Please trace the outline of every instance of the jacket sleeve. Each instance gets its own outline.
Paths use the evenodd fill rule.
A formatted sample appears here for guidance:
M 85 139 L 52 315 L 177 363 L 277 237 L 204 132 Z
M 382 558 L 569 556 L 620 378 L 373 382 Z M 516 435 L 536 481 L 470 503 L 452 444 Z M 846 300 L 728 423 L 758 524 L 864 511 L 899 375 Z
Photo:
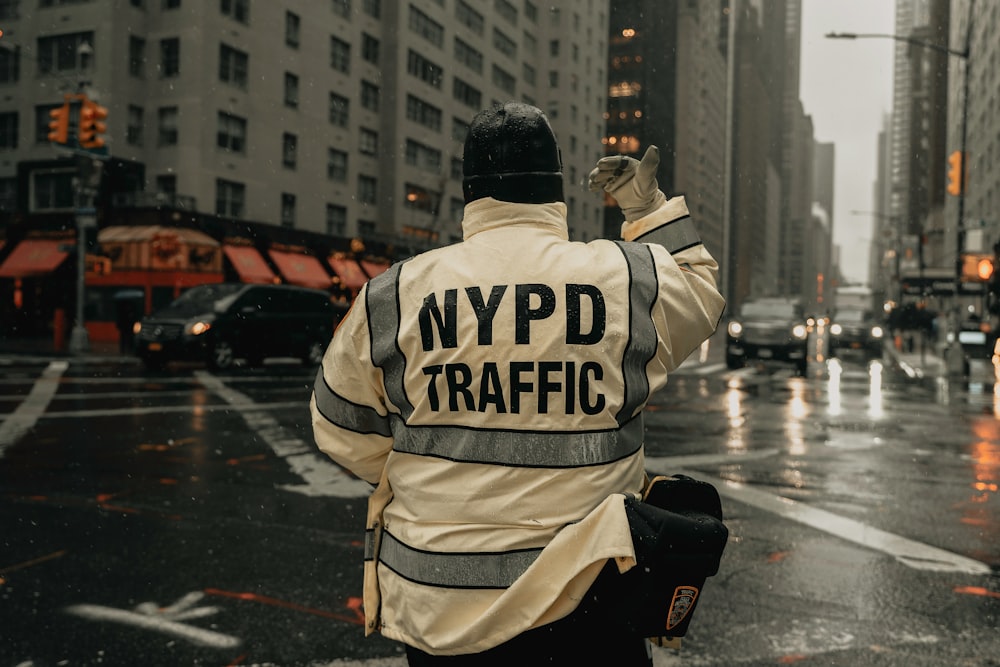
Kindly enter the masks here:
M 318 447 L 338 464 L 370 483 L 377 484 L 392 446 L 392 438 L 381 370 L 373 364 L 365 297 L 367 286 L 356 299 L 350 311 L 339 325 L 327 350 L 316 378 L 310 405 L 314 437 Z
M 654 212 L 642 218 L 622 225 L 622 239 L 646 244 L 652 254 L 657 276 L 658 297 L 651 313 L 660 339 L 655 358 L 649 369 L 654 386 L 662 386 L 666 373 L 676 368 L 707 338 L 715 332 L 724 310 L 725 301 L 718 289 L 718 264 L 703 244 L 683 198 L 679 196 L 668 200 Z

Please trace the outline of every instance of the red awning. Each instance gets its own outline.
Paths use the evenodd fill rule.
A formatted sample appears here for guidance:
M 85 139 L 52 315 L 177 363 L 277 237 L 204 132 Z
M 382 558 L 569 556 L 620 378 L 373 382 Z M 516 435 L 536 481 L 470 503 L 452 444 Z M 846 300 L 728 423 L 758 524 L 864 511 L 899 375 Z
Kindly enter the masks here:
M 242 281 L 246 283 L 271 284 L 276 281 L 276 276 L 259 252 L 253 246 L 244 246 L 224 245 L 223 250 L 226 256 L 232 264 Z
M 20 278 L 45 275 L 55 270 L 67 257 L 68 253 L 60 248 L 70 243 L 64 240 L 38 239 L 27 239 L 20 242 L 0 266 L 0 277 L 9 278 Z
M 361 260 L 360 264 L 371 279 L 384 272 L 389 268 L 390 264 L 386 262 L 377 262 L 369 260 Z
M 317 258 L 312 256 L 299 253 L 275 250 L 268 250 L 269 255 L 278 267 L 286 282 L 300 286 L 327 289 L 331 286 L 331 281 L 327 272 Z
M 368 281 L 368 277 L 355 259 L 341 256 L 331 256 L 326 259 L 339 277 L 343 286 L 351 290 L 358 290 Z

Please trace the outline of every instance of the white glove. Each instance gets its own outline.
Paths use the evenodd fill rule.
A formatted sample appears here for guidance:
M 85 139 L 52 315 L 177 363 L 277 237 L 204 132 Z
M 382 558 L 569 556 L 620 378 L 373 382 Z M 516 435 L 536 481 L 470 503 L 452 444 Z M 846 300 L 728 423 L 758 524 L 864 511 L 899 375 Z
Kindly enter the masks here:
M 653 212 L 666 201 L 666 197 L 658 186 L 656 174 L 659 163 L 659 149 L 651 144 L 647 149 L 641 161 L 624 155 L 603 157 L 599 160 L 596 167 L 589 174 L 588 185 L 589 191 L 596 192 L 602 189 L 610 194 L 616 200 L 624 215 L 626 222 L 637 220 Z

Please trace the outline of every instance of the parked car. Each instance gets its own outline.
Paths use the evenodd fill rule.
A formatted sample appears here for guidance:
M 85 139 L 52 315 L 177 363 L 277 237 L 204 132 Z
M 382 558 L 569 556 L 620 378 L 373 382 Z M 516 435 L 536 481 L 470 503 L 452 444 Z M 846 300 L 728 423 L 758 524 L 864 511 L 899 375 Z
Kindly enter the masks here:
M 295 357 L 310 365 L 318 365 L 338 323 L 347 310 L 347 306 L 333 302 L 326 291 L 285 285 L 256 285 L 237 283 L 221 283 L 194 287 L 163 308 L 143 318 L 135 328 L 135 352 L 148 369 L 158 369 L 172 361 L 201 361 L 216 369 L 230 368 L 237 358 L 243 358 L 251 365 L 259 365 L 267 357 Z
M 832 321 L 829 328 L 829 356 L 834 357 L 841 356 L 847 353 L 857 353 L 869 360 L 882 358 L 885 331 L 881 324 L 874 319 L 870 311 L 858 309 L 844 309 L 838 311 Z
M 731 369 L 743 367 L 751 360 L 766 362 L 772 361 L 793 364 L 800 375 L 807 373 L 809 331 L 801 303 L 795 299 L 777 298 L 761 298 L 744 302 L 738 315 L 728 322 L 727 333 L 726 364 Z

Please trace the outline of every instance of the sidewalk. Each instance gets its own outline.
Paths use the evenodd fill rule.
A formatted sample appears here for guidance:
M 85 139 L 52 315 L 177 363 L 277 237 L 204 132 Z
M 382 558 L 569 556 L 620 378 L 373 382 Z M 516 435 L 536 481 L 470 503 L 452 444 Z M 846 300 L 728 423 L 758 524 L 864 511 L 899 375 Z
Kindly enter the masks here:
M 121 353 L 117 342 L 90 341 L 88 351 L 78 354 L 72 353 L 67 349 L 56 349 L 52 340 L 45 338 L 0 338 L 0 356 L 21 359 L 37 358 L 56 359 L 70 359 L 80 361 L 130 363 L 139 364 L 139 359 L 133 355 Z

